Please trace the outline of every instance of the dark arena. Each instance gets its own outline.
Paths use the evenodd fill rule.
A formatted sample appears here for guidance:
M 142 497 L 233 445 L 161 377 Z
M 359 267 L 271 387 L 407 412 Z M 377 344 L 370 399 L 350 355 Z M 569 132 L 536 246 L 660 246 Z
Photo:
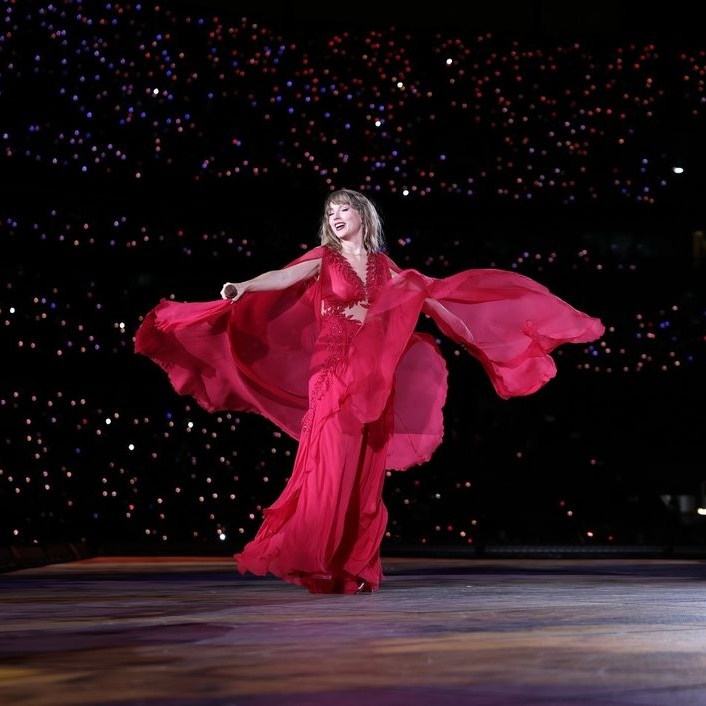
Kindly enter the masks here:
M 706 706 L 706 54 L 706 37 L 697 4 L 523 2 L 329 5 L 321 2 L 0 0 L 0 269 L 3 372 L 0 381 L 0 704 L 19 706 Z

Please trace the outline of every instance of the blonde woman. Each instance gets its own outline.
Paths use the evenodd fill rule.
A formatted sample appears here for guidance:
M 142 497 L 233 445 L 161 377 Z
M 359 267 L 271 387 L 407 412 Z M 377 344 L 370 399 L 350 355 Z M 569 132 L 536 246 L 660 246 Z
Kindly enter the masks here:
M 136 350 L 163 366 L 177 392 L 193 396 L 205 409 L 254 411 L 266 417 L 299 442 L 291 476 L 278 499 L 267 509 L 257 534 L 235 557 L 240 573 L 272 574 L 314 592 L 349 593 L 377 591 L 383 577 L 379 551 L 388 519 L 382 498 L 383 482 L 387 469 L 402 470 L 427 461 L 442 440 L 447 370 L 435 340 L 414 330 L 421 312 L 430 314 L 444 334 L 459 343 L 482 364 L 501 398 L 531 394 L 551 379 L 557 370 L 549 353 L 560 344 L 593 341 L 603 334 L 602 322 L 571 307 L 532 279 L 500 269 L 469 269 L 439 280 L 410 269 L 402 270 L 384 253 L 381 220 L 373 202 L 361 192 L 341 188 L 325 199 L 319 232 L 320 244 L 289 264 L 246 281 L 224 283 L 218 302 L 184 303 L 164 300 L 146 316 L 136 335 Z

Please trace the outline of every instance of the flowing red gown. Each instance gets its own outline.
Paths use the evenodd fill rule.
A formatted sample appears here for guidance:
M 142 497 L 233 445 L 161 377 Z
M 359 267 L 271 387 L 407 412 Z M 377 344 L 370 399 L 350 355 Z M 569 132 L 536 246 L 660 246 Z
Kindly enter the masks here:
M 442 409 L 447 393 L 445 362 L 432 338 L 414 331 L 421 312 L 431 314 L 442 332 L 468 350 L 482 365 L 502 398 L 531 394 L 555 376 L 556 366 L 549 353 L 560 344 L 593 341 L 604 331 L 601 321 L 577 310 L 528 277 L 499 269 L 472 269 L 440 280 L 397 267 L 384 253 L 369 253 L 364 282 L 340 253 L 321 245 L 289 264 L 321 258 L 319 277 L 278 292 L 249 293 L 234 304 L 224 300 L 191 303 L 163 300 L 146 316 L 137 333 L 135 348 L 165 369 L 176 392 L 194 397 L 206 410 L 242 410 L 260 413 L 300 442 L 292 473 L 280 497 L 264 511 L 264 520 L 256 535 L 235 558 L 239 572 L 270 573 L 315 592 L 349 592 L 378 589 L 382 577 L 380 548 L 388 518 L 381 491 L 386 469 L 402 470 L 427 461 L 443 437 Z

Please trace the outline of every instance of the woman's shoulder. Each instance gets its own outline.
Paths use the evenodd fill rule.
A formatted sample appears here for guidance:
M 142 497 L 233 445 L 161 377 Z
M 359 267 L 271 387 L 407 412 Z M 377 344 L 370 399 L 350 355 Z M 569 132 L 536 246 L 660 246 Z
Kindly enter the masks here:
M 319 245 L 313 247 L 306 252 L 304 256 L 310 259 L 315 258 L 315 257 L 319 258 L 323 257 L 324 252 L 329 249 L 323 245 Z
M 341 253 L 334 247 L 328 244 L 323 244 L 313 249 L 318 252 L 318 257 L 322 258 L 322 263 L 335 263 L 339 261 L 339 259 L 343 257 Z
M 386 250 L 378 250 L 376 253 L 378 259 L 397 273 L 403 270 L 395 263 Z

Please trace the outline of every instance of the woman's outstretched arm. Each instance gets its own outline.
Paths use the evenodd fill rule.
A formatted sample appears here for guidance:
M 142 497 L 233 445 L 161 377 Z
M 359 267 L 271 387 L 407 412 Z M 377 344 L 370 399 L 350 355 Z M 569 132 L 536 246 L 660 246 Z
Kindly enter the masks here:
M 230 299 L 232 303 L 236 301 L 246 293 L 251 292 L 271 291 L 285 289 L 301 281 L 317 276 L 320 270 L 321 258 L 309 260 L 278 270 L 268 271 L 252 279 L 241 282 L 226 282 L 221 289 L 220 296 L 224 299 Z

